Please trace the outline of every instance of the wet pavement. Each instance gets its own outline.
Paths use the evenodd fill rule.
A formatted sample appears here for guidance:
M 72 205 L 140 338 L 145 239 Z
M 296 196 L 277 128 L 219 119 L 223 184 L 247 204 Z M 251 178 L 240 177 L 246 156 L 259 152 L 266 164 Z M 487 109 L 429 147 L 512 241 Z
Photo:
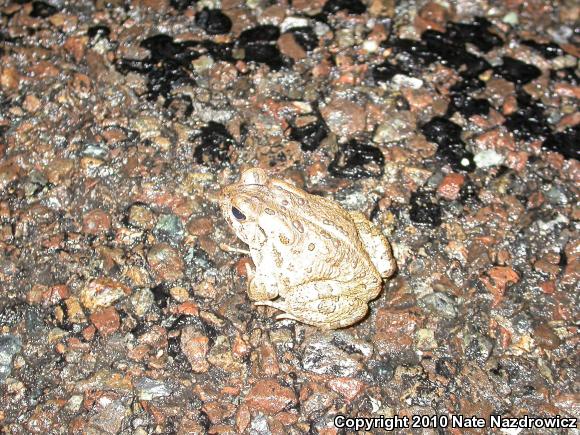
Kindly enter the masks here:
M 336 434 L 335 417 L 471 416 L 487 419 L 479 433 L 492 432 L 489 416 L 578 418 L 578 280 L 580 272 L 579 206 L 578 7 L 574 2 L 519 1 L 395 2 L 391 0 L 265 1 L 118 0 L 71 3 L 56 1 L 1 1 L 0 11 L 0 426 L 6 434 L 140 434 L 161 433 Z M 290 321 L 275 321 L 276 309 L 254 306 L 247 297 L 246 256 L 223 251 L 220 244 L 243 247 L 221 216 L 214 198 L 219 188 L 237 179 L 242 168 L 263 167 L 312 193 L 337 199 L 345 208 L 364 212 L 390 239 L 399 268 L 361 323 L 330 333 Z M 439 419 L 419 424 L 441 427 L 400 429 L 400 433 L 460 433 L 464 430 Z M 562 433 L 563 429 L 531 429 L 521 433 Z

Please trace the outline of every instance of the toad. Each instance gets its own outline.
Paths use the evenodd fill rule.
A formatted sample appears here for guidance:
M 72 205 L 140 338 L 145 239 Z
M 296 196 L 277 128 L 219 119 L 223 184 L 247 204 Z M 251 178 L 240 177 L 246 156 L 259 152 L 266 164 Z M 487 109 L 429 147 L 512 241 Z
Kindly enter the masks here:
M 310 194 L 288 182 L 270 176 L 263 169 L 253 168 L 243 172 L 239 181 L 223 188 L 218 197 L 223 215 L 239 239 L 246 243 L 255 269 L 247 265 L 248 285 L 248 296 L 255 304 L 273 307 L 283 312 L 276 319 L 290 319 L 325 329 L 336 329 L 351 325 L 362 319 L 368 311 L 368 303 L 380 294 L 383 279 L 395 273 L 396 265 L 388 240 L 361 212 L 344 210 L 335 200 Z

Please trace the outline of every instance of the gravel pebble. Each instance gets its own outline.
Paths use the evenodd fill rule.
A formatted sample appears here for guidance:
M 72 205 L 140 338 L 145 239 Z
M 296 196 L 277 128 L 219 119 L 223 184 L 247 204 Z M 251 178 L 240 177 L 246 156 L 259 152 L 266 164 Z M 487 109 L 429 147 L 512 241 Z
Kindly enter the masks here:
M 281 411 L 286 408 L 295 404 L 297 400 L 294 391 L 287 387 L 280 385 L 277 381 L 265 379 L 260 381 L 253 386 L 245 398 L 244 403 L 252 410 L 259 411 L 268 414 L 274 414 Z
M 10 374 L 12 366 L 12 361 L 15 354 L 19 352 L 22 347 L 22 343 L 19 337 L 11 335 L 0 335 L 0 381 L 3 383 Z
M 91 281 L 86 284 L 81 291 L 80 300 L 83 306 L 89 310 L 94 311 L 99 308 L 111 306 L 111 305 L 124 298 L 131 293 L 131 290 L 123 284 L 110 278 L 101 277 Z

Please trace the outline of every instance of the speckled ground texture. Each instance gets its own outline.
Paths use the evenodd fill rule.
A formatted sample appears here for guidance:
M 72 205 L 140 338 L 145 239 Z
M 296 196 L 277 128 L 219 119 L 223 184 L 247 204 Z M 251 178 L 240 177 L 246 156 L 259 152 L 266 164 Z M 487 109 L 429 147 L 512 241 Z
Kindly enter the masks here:
M 491 415 L 579 417 L 578 384 L 579 167 L 578 3 L 534 0 L 429 2 L 380 0 L 208 1 L 175 0 L 16 1 L 1 0 L 0 17 L 0 429 L 6 434 L 173 434 L 177 433 L 334 434 L 333 416 Z M 399 268 L 360 324 L 330 333 L 290 321 L 275 322 L 275 309 L 253 306 L 246 295 L 245 256 L 220 250 L 220 243 L 243 247 L 221 217 L 215 201 L 216 191 L 251 166 L 264 167 L 315 194 L 336 198 L 345 208 L 363 211 L 391 240 Z M 461 433 L 456 429 L 430 429 L 415 433 Z

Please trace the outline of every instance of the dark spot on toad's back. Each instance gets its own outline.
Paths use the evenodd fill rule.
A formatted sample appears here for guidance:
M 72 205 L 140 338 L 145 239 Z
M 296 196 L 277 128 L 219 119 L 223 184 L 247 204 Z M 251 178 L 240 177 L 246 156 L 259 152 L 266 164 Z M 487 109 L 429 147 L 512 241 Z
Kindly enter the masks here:
M 330 164 L 328 168 L 330 174 L 334 176 L 355 179 L 370 177 L 380 177 L 384 171 L 384 156 L 382 152 L 379 148 L 358 141 L 353 139 L 341 146 L 334 159 Z
M 195 21 L 198 26 L 205 30 L 205 32 L 211 35 L 226 34 L 231 30 L 232 24 L 230 18 L 218 9 L 212 9 L 204 8 L 203 10 L 197 13 Z
M 440 206 L 432 201 L 431 194 L 424 192 L 415 192 L 411 194 L 410 202 L 411 206 L 409 214 L 411 221 L 420 224 L 425 224 L 434 227 L 441 225 L 441 210 Z
M 34 1 L 32 4 L 32 9 L 29 15 L 34 18 L 46 18 L 57 13 L 60 10 L 54 6 L 42 1 Z
M 542 72 L 535 66 L 513 58 L 504 56 L 502 59 L 502 64 L 494 67 L 494 72 L 507 80 L 517 84 L 526 84 L 540 76 Z
M 236 145 L 236 141 L 228 131 L 224 125 L 211 121 L 203 128 L 198 136 L 200 143 L 195 149 L 194 154 L 194 158 L 197 163 L 206 165 L 213 164 L 221 164 L 229 162 L 229 153 L 231 146 Z

